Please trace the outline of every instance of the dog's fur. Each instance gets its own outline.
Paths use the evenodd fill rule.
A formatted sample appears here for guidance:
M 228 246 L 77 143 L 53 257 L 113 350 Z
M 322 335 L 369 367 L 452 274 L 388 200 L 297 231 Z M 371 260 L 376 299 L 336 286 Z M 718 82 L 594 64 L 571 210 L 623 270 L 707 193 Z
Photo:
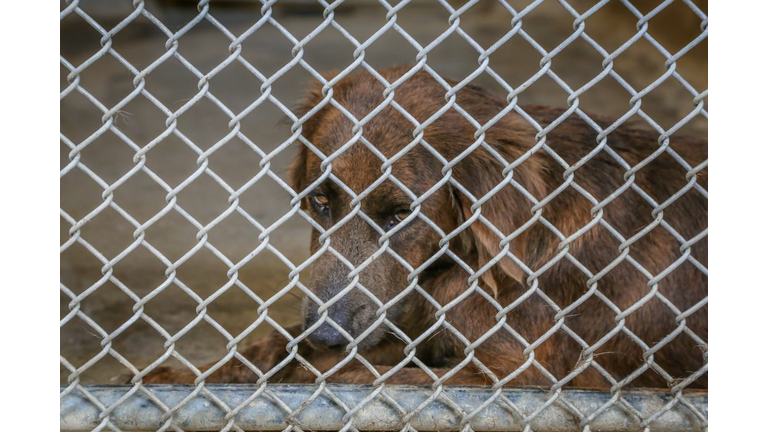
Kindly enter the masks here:
M 446 104 L 446 89 L 426 73 L 418 72 L 395 89 L 394 101 L 419 123 L 428 124 L 421 137 L 440 158 L 420 143 L 401 155 L 391 167 L 391 174 L 418 197 L 431 192 L 418 208 L 443 234 L 414 214 L 396 226 L 388 244 L 411 269 L 383 249 L 380 239 L 384 228 L 399 210 L 410 207 L 414 200 L 390 179 L 380 183 L 383 160 L 358 141 L 331 161 L 332 174 L 357 194 L 366 192 L 358 207 L 381 229 L 375 229 L 360 216 L 349 217 L 353 199 L 325 175 L 318 155 L 303 146 L 293 163 L 291 177 L 296 192 L 310 188 L 328 198 L 328 210 L 320 211 L 307 196 L 301 206 L 323 229 L 335 228 L 323 245 L 318 230 L 311 232 L 311 252 L 317 256 L 307 285 L 322 303 L 332 299 L 353 282 L 358 284 L 329 307 L 327 316 L 358 342 L 356 351 L 383 373 L 404 361 L 402 336 L 416 340 L 416 358 L 386 380 L 390 383 L 431 384 L 434 380 L 417 365 L 426 365 L 439 376 L 454 368 L 459 371 L 446 383 L 476 385 L 492 383 L 489 372 L 501 379 L 521 368 L 506 385 L 549 385 L 572 374 L 567 385 L 592 388 L 612 386 L 591 364 L 595 363 L 619 381 L 634 374 L 626 386 L 665 387 L 693 375 L 706 364 L 706 350 L 690 335 L 690 331 L 707 341 L 707 306 L 681 316 L 708 295 L 706 277 L 693 263 L 708 264 L 706 239 L 687 250 L 681 244 L 706 230 L 707 199 L 693 186 L 707 187 L 706 169 L 689 179 L 680 164 L 665 152 L 632 175 L 608 153 L 614 152 L 634 167 L 659 149 L 658 134 L 622 126 L 609 134 L 606 149 L 599 151 L 594 129 L 574 114 L 546 134 L 546 147 L 537 146 L 535 129 L 515 111 L 492 121 L 508 104 L 478 87 L 466 86 L 457 95 L 457 106 L 435 116 Z M 318 303 L 305 298 L 303 323 L 288 330 L 295 336 L 310 328 L 309 343 L 300 343 L 298 353 L 322 373 L 348 356 L 348 340 L 329 324 L 318 324 Z M 389 159 L 414 140 L 415 123 L 390 105 L 364 123 L 362 136 Z M 302 135 L 327 156 L 355 138 L 352 122 L 338 109 L 326 104 L 303 124 Z M 384 103 L 383 86 L 369 74 L 355 73 L 333 85 L 333 99 L 360 120 Z M 241 353 L 263 371 L 268 371 L 288 356 L 285 338 L 276 331 Z M 256 382 L 259 376 L 235 358 L 205 379 L 209 382 Z M 706 157 L 706 141 L 674 136 L 670 147 L 694 166 Z M 375 376 L 354 358 L 327 380 L 348 383 L 371 383 Z M 269 377 L 270 381 L 313 382 L 317 377 L 294 360 Z M 143 382 L 191 382 L 195 375 L 160 367 L 145 377 Z M 522 107 L 543 128 L 562 116 L 565 110 L 534 106 Z M 319 88 L 312 89 L 299 114 L 303 115 L 324 100 Z M 385 319 L 402 332 L 399 336 L 386 322 L 374 327 L 381 309 L 368 294 L 387 304 Z M 501 236 L 513 235 L 508 249 L 520 262 L 500 253 Z M 394 68 L 381 73 L 391 83 L 407 72 L 408 68 Z M 573 165 L 589 154 L 591 159 L 568 177 L 562 164 Z M 459 111 L 459 106 L 480 125 L 494 123 L 483 135 Z M 374 256 L 363 271 L 351 279 L 348 264 L 358 266 Z M 473 291 L 469 269 L 485 271 Z M 630 184 L 638 187 L 663 210 L 653 214 L 653 207 Z M 704 389 L 707 384 L 705 373 L 690 385 Z M 506 177 L 502 173 L 507 163 L 522 160 Z M 638 303 L 643 305 L 621 319 L 615 317 Z M 576 185 L 598 201 L 591 201 L 567 184 Z M 614 122 L 591 115 L 604 129 Z M 328 245 L 349 262 L 345 263 L 325 249 Z M 558 310 L 583 301 L 577 308 L 558 314 Z M 482 138 L 486 144 L 464 153 Z M 664 270 L 674 263 L 680 265 L 670 273 Z M 497 307 L 514 306 L 501 315 Z M 446 248 L 439 241 L 450 233 Z M 449 172 L 456 183 L 443 181 Z M 623 248 L 617 234 L 627 240 Z

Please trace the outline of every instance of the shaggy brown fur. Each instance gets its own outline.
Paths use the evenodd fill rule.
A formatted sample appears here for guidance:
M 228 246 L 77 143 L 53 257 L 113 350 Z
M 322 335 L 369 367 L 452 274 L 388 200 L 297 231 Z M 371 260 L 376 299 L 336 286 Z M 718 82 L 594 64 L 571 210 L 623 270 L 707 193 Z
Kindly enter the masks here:
M 337 228 L 327 241 L 348 263 L 326 251 L 316 259 L 307 285 L 321 302 L 329 301 L 351 284 L 349 264 L 356 266 L 375 255 L 353 288 L 328 309 L 328 316 L 345 331 L 318 322 L 317 302 L 305 298 L 303 324 L 289 329 L 295 336 L 313 330 L 297 352 L 323 373 L 348 355 L 348 336 L 358 339 L 357 351 L 382 373 L 404 361 L 402 337 L 414 340 L 425 334 L 416 347 L 416 358 L 386 380 L 390 383 L 431 384 L 434 380 L 417 365 L 419 361 L 439 376 L 465 362 L 448 383 L 474 385 L 491 384 L 490 372 L 502 379 L 535 359 L 506 385 L 550 385 L 576 371 L 567 385 L 592 388 L 612 386 L 591 364 L 597 363 L 618 381 L 638 372 L 628 386 L 665 387 L 694 374 L 706 364 L 705 350 L 687 333 L 688 329 L 707 341 L 707 306 L 680 320 L 675 318 L 707 296 L 706 276 L 686 258 L 688 253 L 703 266 L 707 266 L 707 240 L 700 241 L 687 253 L 664 225 L 672 227 L 687 241 L 707 228 L 707 201 L 692 185 L 707 186 L 706 169 L 690 180 L 679 163 L 665 152 L 625 181 L 626 169 L 606 151 L 598 151 L 568 179 L 561 163 L 573 165 L 596 149 L 596 131 L 574 114 L 546 135 L 546 143 L 563 161 L 542 147 L 536 150 L 535 129 L 514 111 L 499 119 L 483 135 L 488 147 L 479 146 L 449 168 L 445 166 L 477 142 L 476 128 L 452 107 L 433 120 L 432 116 L 446 105 L 444 87 L 421 71 L 396 88 L 394 100 L 418 122 L 428 124 L 421 138 L 440 155 L 440 159 L 419 143 L 392 164 L 392 174 L 418 198 L 440 184 L 422 203 L 418 211 L 436 224 L 442 234 L 415 215 L 399 223 L 394 215 L 406 215 L 414 199 L 389 179 L 371 188 L 382 176 L 382 160 L 358 140 L 332 161 L 332 174 L 357 194 L 367 191 L 359 207 L 380 229 L 356 215 Z M 311 190 L 301 207 L 327 230 L 349 215 L 353 199 L 323 173 L 320 157 L 303 146 L 291 169 L 295 191 Z M 389 159 L 414 140 L 414 123 L 390 105 L 364 124 L 363 137 Z M 302 135 L 328 156 L 354 138 L 351 120 L 328 103 L 303 124 Z M 369 74 L 355 73 L 333 86 L 333 98 L 355 117 L 362 119 L 384 102 L 384 86 Z M 609 135 L 607 145 L 633 167 L 659 149 L 656 133 L 621 126 Z M 478 87 L 467 86 L 457 94 L 457 104 L 481 125 L 487 124 L 508 104 Z M 289 355 L 285 349 L 286 339 L 276 332 L 241 353 L 263 371 L 268 371 Z M 256 382 L 257 374 L 234 358 L 206 380 L 212 382 Z M 707 142 L 674 136 L 671 147 L 694 166 L 705 158 Z M 327 380 L 346 383 L 371 383 L 375 376 L 355 358 Z M 317 377 L 293 360 L 269 381 L 312 382 Z M 191 382 L 194 375 L 162 367 L 146 376 L 143 382 Z M 563 110 L 537 106 L 522 107 L 543 128 L 563 115 Z M 630 180 L 661 205 L 680 190 L 687 190 L 655 219 L 652 206 L 635 190 L 623 188 Z M 394 232 L 388 244 L 414 270 L 425 264 L 412 285 L 407 277 L 412 271 L 383 249 L 378 239 L 390 227 Z M 601 214 L 592 215 L 594 204 L 572 187 L 562 187 L 572 181 L 600 202 L 616 194 Z M 386 322 L 376 326 L 378 306 L 361 287 L 388 305 L 385 319 L 400 331 L 400 336 Z M 625 240 L 642 233 L 624 255 L 619 241 L 595 216 L 610 224 Z M 517 263 L 508 255 L 486 268 L 502 252 L 500 241 L 514 232 L 508 251 L 520 259 Z M 312 90 L 301 113 L 306 113 L 324 99 L 319 88 Z M 473 291 L 466 267 L 486 270 Z M 381 73 L 391 83 L 404 74 L 408 68 L 394 68 Z M 467 361 L 468 346 L 490 331 L 492 335 L 475 346 L 471 361 Z M 311 237 L 312 254 L 324 248 L 315 229 Z M 585 297 L 584 304 L 556 318 L 558 311 Z M 618 322 L 617 314 L 640 302 L 646 303 Z M 507 163 L 523 159 L 507 179 L 502 173 Z M 566 247 L 550 228 L 555 228 L 571 240 Z M 707 381 L 704 373 L 691 386 L 705 389 Z M 607 335 L 611 336 L 587 356 L 584 347 L 597 344 Z M 635 338 L 652 348 L 647 359 Z M 613 121 L 591 116 L 605 129 Z M 441 237 L 451 232 L 448 248 L 442 248 Z M 517 304 L 505 314 L 500 314 L 495 303 L 502 307 Z M 658 285 L 649 287 L 649 278 L 662 275 Z M 673 262 L 683 262 L 674 271 L 663 273 Z M 533 210 L 534 202 L 546 202 L 539 213 Z M 659 374 L 651 365 L 663 368 L 670 376 Z M 483 198 L 501 183 L 500 189 L 488 199 Z M 456 183 L 443 181 L 449 172 Z M 618 262 L 609 272 L 602 271 L 613 262 Z M 665 300 L 649 295 L 657 290 Z

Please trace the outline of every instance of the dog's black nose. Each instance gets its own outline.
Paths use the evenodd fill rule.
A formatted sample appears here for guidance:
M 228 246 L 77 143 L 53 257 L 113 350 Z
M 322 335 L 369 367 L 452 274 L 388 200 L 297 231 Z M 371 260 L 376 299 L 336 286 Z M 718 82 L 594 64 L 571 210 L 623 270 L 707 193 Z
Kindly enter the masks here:
M 326 347 L 338 350 L 343 350 L 345 346 L 349 343 L 348 339 L 328 323 L 324 323 L 320 327 L 310 334 L 308 338 L 314 345 Z
M 348 345 L 349 341 L 344 335 L 327 322 L 325 322 L 308 336 L 309 341 L 316 346 L 342 350 Z M 349 315 L 346 310 L 339 308 L 331 307 L 328 317 L 350 334 L 351 320 Z M 305 328 L 308 328 L 315 324 L 320 318 L 316 311 L 308 316 L 305 321 Z

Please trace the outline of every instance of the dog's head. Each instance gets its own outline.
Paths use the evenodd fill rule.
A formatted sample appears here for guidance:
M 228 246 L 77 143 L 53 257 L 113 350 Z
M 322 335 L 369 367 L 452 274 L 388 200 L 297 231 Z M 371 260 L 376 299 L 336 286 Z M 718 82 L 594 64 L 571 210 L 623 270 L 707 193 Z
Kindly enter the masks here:
M 308 340 L 319 346 L 342 348 L 355 338 L 361 350 L 375 345 L 388 330 L 383 318 L 395 323 L 402 319 L 415 286 L 460 262 L 476 271 L 484 267 L 481 286 L 494 294 L 501 286 L 522 278 L 523 272 L 498 244 L 530 218 L 530 202 L 509 181 L 503 186 L 505 164 L 520 157 L 531 145 L 534 134 L 519 118 L 503 115 L 484 135 L 459 110 L 466 110 L 479 124 L 486 124 L 507 105 L 480 89 L 471 86 L 459 92 L 459 109 L 448 106 L 445 87 L 424 72 L 413 75 L 395 89 L 394 104 L 385 102 L 384 87 L 375 77 L 362 73 L 353 74 L 333 85 L 332 101 L 319 87 L 311 90 L 299 114 L 305 118 L 301 133 L 315 148 L 303 145 L 291 168 L 293 188 L 303 196 L 302 207 L 317 224 L 311 235 L 311 251 L 314 259 L 308 286 L 315 295 L 304 298 L 303 311 L 306 328 L 314 328 Z M 524 250 L 524 232 L 509 242 L 509 251 L 520 257 Z M 382 74 L 390 82 L 396 81 L 407 69 L 392 69 Z M 536 184 L 524 184 L 527 190 L 536 190 Z M 478 212 L 477 200 L 482 200 L 482 212 Z M 351 117 L 355 117 L 362 127 L 356 127 Z M 425 313 L 410 309 L 409 314 Z

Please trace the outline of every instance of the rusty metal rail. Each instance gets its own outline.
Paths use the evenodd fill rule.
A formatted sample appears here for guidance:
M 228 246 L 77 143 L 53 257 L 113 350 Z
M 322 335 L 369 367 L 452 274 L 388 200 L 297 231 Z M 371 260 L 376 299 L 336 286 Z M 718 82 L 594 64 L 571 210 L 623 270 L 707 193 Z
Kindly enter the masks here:
M 617 396 L 605 391 L 577 390 L 563 390 L 561 395 L 567 395 L 568 402 L 583 412 L 597 412 L 603 405 L 608 407 L 588 424 L 591 431 L 624 431 L 643 430 L 638 420 L 626 413 L 626 409 L 634 409 L 645 418 L 671 404 L 675 405 L 648 427 L 655 432 L 705 430 L 705 425 L 691 410 L 668 393 L 642 390 L 622 391 L 621 395 L 631 408 L 619 404 L 606 404 Z M 276 431 L 295 426 L 311 425 L 311 430 L 338 430 L 346 426 L 345 410 L 323 395 L 304 407 L 293 420 L 285 410 L 294 411 L 320 389 L 313 385 L 271 385 L 269 391 L 287 406 L 277 403 L 265 393 L 249 402 L 236 414 L 235 423 L 244 430 Z M 142 392 L 136 392 L 115 407 L 109 416 L 111 423 L 123 431 L 159 430 L 167 420 L 162 410 Z M 212 431 L 224 429 L 229 422 L 226 412 L 204 394 L 181 405 L 174 415 L 174 423 L 186 430 Z M 103 421 L 101 411 L 79 392 L 71 392 L 61 400 L 61 431 L 93 430 Z M 358 430 L 399 430 L 403 427 L 401 414 L 382 397 L 378 396 L 356 413 L 354 427 Z M 418 431 L 461 430 L 461 416 L 438 398 L 430 403 L 411 420 L 410 425 Z M 483 414 L 474 416 L 469 425 L 474 431 L 516 431 L 525 429 L 524 419 L 501 404 L 493 403 L 485 408 Z M 563 431 L 583 430 L 583 423 L 558 402 L 541 411 L 529 424 L 532 430 Z M 471 412 L 488 400 L 494 391 L 487 388 L 475 387 L 445 387 L 443 393 L 465 412 Z M 405 409 L 411 411 L 432 397 L 434 390 L 430 387 L 388 386 L 384 391 Z M 550 391 L 525 388 L 503 390 L 503 395 L 529 415 L 554 395 Z M 240 406 L 260 390 L 257 385 L 206 385 L 207 389 L 228 406 Z M 194 386 L 161 385 L 147 386 L 166 406 L 177 406 L 194 390 Z M 368 386 L 328 385 L 329 389 L 347 406 L 355 406 L 370 396 L 375 388 Z M 125 396 L 133 386 L 94 386 L 88 388 L 90 393 L 108 407 Z M 690 403 L 705 416 L 708 412 L 706 392 L 688 392 L 685 403 Z

